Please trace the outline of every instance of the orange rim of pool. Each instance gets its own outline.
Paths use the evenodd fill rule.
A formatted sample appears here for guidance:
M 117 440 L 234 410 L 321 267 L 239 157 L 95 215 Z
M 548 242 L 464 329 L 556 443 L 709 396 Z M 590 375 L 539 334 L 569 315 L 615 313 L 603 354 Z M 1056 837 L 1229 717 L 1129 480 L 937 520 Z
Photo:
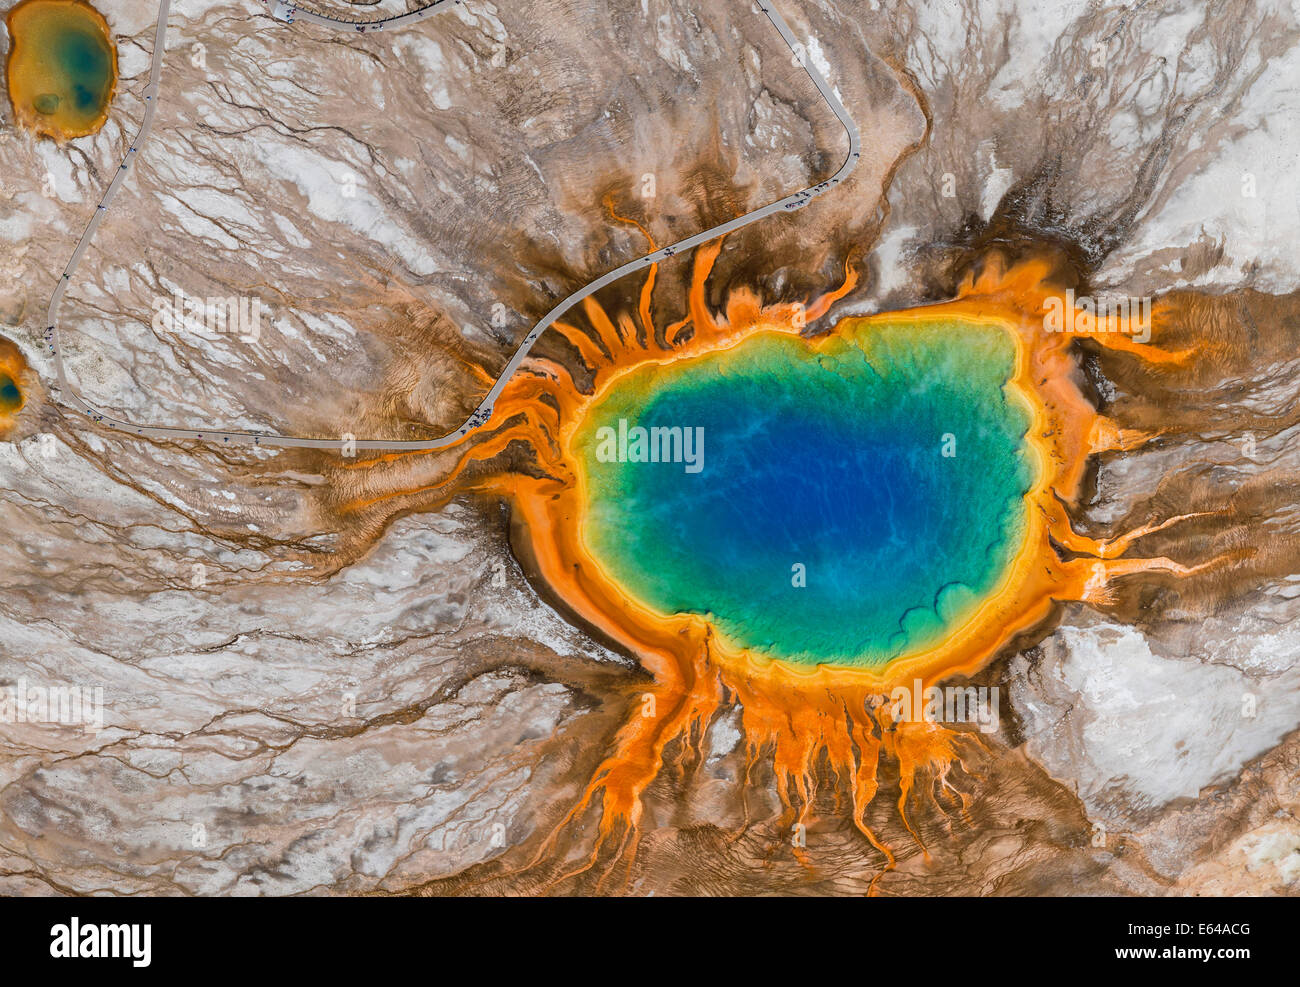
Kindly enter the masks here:
M 97 133 L 106 121 L 117 81 L 117 53 L 107 21 L 95 8 L 81 0 L 25 0 L 10 11 L 6 20 L 10 38 L 10 51 L 5 75 L 17 125 L 39 136 L 48 136 L 60 142 Z

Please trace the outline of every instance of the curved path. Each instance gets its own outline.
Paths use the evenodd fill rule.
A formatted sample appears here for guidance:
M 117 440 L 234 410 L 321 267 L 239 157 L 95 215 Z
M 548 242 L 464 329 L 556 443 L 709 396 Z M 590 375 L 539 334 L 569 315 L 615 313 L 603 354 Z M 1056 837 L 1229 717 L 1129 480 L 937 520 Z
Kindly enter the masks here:
M 849 138 L 849 153 L 838 171 L 826 180 L 749 213 L 659 249 L 616 268 L 561 300 L 533 326 L 471 416 L 454 431 L 433 440 L 354 439 L 350 445 L 357 450 L 436 450 L 453 444 L 488 420 L 495 401 L 544 331 L 576 304 L 619 279 L 774 214 L 797 210 L 846 179 L 860 158 L 860 137 L 857 127 L 830 86 L 815 67 L 781 15 L 765 0 L 759 0 L 758 6 L 774 26 L 845 129 Z M 155 111 L 170 0 L 160 0 L 149 82 L 144 90 L 145 114 L 140 129 L 77 246 L 53 294 L 48 312 L 45 336 L 54 359 L 59 386 L 65 401 L 97 422 L 128 433 L 156 438 L 341 450 L 343 439 L 298 437 L 267 432 L 208 430 L 139 424 L 116 419 L 87 403 L 69 382 L 62 359 L 57 315 L 65 290 L 133 162 L 150 134 Z M 334 30 L 363 33 L 415 22 L 462 4 L 465 0 L 438 0 L 418 10 L 376 22 L 351 22 L 297 9 L 285 0 L 261 0 L 274 18 L 289 23 L 304 21 Z

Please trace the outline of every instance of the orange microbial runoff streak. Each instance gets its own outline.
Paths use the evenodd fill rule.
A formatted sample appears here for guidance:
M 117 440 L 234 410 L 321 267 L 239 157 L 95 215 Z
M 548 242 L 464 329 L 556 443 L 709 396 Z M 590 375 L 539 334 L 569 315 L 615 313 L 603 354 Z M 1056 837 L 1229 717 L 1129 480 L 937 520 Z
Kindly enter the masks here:
M 507 498 L 521 523 L 534 572 L 584 621 L 633 654 L 654 681 L 628 704 L 632 712 L 582 796 L 539 851 L 540 861 L 568 823 L 599 806 L 599 838 L 581 872 L 611 850 L 631 868 L 644 809 L 642 796 L 660 772 L 670 743 L 702 760 L 704 738 L 715 713 L 739 702 L 749 766 L 768 758 L 791 823 L 806 822 L 819 785 L 832 784 L 845 795 L 855 825 L 892 867 L 895 853 L 867 826 L 866 809 L 879 792 L 878 765 L 892 760 L 899 779 L 897 806 L 906 824 L 911 799 L 940 797 L 966 806 L 968 797 L 952 787 L 950 771 L 981 744 L 974 732 L 900 714 L 889 698 L 894 687 L 933 686 L 949 676 L 974 674 L 1005 646 L 1046 622 L 1056 601 L 1108 601 L 1115 578 L 1156 568 L 1181 575 L 1195 571 L 1166 558 L 1125 558 L 1132 540 L 1179 517 L 1104 542 L 1074 532 L 1067 510 L 1076 504 L 1091 454 L 1135 447 L 1153 436 L 1121 429 L 1096 411 L 1077 386 L 1071 335 L 1044 330 L 1045 300 L 1058 294 L 1047 262 L 1027 261 L 1011 267 L 994 255 L 945 303 L 841 321 L 828 335 L 803 340 L 813 350 L 846 333 L 869 334 L 875 324 L 913 324 L 918 334 L 957 324 L 997 327 L 1015 341 L 1015 367 L 1005 393 L 1030 412 L 1024 453 L 1032 468 L 1032 482 L 1024 496 L 1024 537 L 993 590 L 937 641 L 880 666 L 797 665 L 733 647 L 704 614 L 656 612 L 621 586 L 591 554 L 584 533 L 588 500 L 573 440 L 587 413 L 625 374 L 650 364 L 665 366 L 730 349 L 761 333 L 796 336 L 856 286 L 851 264 L 840 287 L 805 304 L 765 304 L 749 289 L 732 290 L 722 312 L 711 311 L 704 289 L 722 245 L 716 242 L 696 252 L 685 320 L 657 331 L 650 307 L 656 271 L 651 268 L 635 313 L 611 315 L 592 298 L 583 303 L 588 329 L 556 323 L 585 363 L 594 384 L 584 393 L 564 365 L 534 358 L 501 394 L 488 428 L 469 440 L 450 490 L 471 490 Z M 472 461 L 481 466 L 519 440 L 533 450 L 535 470 L 461 474 Z M 1159 318 L 1153 339 L 1141 346 L 1098 322 L 1090 335 L 1104 345 L 1116 344 L 1154 362 L 1182 359 L 1159 349 Z

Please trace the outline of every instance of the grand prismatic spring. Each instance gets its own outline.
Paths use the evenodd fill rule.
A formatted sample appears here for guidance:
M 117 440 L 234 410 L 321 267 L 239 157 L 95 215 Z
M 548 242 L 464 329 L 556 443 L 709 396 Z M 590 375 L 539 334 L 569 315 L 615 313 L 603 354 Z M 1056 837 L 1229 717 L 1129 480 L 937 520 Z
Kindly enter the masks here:
M 652 270 L 636 314 L 612 316 L 590 299 L 584 309 L 589 329 L 559 324 L 593 381 L 584 391 L 561 363 L 536 358 L 501 396 L 493 421 L 465 454 L 447 492 L 469 489 L 505 495 L 518 513 L 521 556 L 578 619 L 634 654 L 655 679 L 569 820 L 600 802 L 602 844 L 617 833 L 619 848 L 634 847 L 642 794 L 659 772 L 669 743 L 697 744 L 723 702 L 739 701 L 750 759 L 771 758 L 781 796 L 796 820 L 806 819 L 824 762 L 847 787 L 855 822 L 888 861 L 893 855 L 864 822 L 882 758 L 896 764 L 904 819 L 913 791 L 962 805 L 965 796 L 948 782 L 951 767 L 980 746 L 976 736 L 911 713 L 895 694 L 977 672 L 999 649 L 1044 624 L 1056 600 L 1106 601 L 1117 576 L 1154 569 L 1184 576 L 1193 570 L 1167 559 L 1124 558 L 1130 541 L 1179 517 L 1101 543 L 1076 533 L 1069 520 L 1091 454 L 1139 445 L 1153 434 L 1121 428 L 1097 413 L 1079 389 L 1070 335 L 1045 330 L 1044 313 L 1058 294 L 1046 263 L 1005 264 L 996 254 L 945 304 L 841 320 L 828 333 L 810 338 L 804 330 L 857 282 L 851 269 L 840 288 L 808 303 L 766 306 L 748 289 L 733 290 L 721 314 L 710 310 L 704 290 L 721 245 L 697 252 L 687 319 L 660 330 L 651 315 Z M 1135 341 L 1118 315 L 1089 324 L 1082 335 L 1157 362 L 1182 358 Z M 497 472 L 478 469 L 520 439 L 533 452 L 537 470 Z
M 18 124 L 30 131 L 62 141 L 96 133 L 107 118 L 117 78 L 117 54 L 108 25 L 100 12 L 81 0 L 27 0 L 10 10 L 7 20 L 11 46 L 7 68 L 8 91 Z
M 1300 54 L 1300 18 L 1283 3 L 1081 4 L 662 0 L 222 0 L 7 0 L 9 111 L 0 128 L 0 474 L 4 475 L 0 674 L 0 889 L 7 894 L 123 894 L 1133 895 L 1294 893 L 1300 874 L 1300 255 L 1293 249 L 1300 128 L 1286 128 Z M 16 718 L 20 684 L 84 697 L 81 724 Z
M 640 604 L 662 614 L 706 615 L 723 649 L 796 665 L 877 668 L 935 643 L 970 614 L 998 583 L 1022 544 L 1031 467 L 1020 448 L 1030 414 L 1018 395 L 1003 392 L 1016 363 L 1013 339 L 998 327 L 958 322 L 879 324 L 864 320 L 845 324 L 816 344 L 780 331 L 760 332 L 725 350 L 667 364 L 641 366 L 608 384 L 572 439 L 586 501 L 584 541 L 593 559 Z M 984 467 L 965 469 L 957 449 Z

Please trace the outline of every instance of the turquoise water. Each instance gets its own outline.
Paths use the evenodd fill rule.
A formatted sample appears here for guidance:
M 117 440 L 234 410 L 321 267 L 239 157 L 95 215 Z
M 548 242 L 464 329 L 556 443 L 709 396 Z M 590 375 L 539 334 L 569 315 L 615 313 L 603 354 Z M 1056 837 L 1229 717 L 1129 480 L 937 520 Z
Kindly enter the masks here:
M 856 340 L 836 340 L 818 353 L 798 338 L 763 334 L 724 354 L 631 373 L 593 409 L 575 439 L 591 499 L 584 537 L 594 557 L 632 595 L 661 613 L 706 613 L 728 644 L 792 662 L 877 666 L 933 643 L 994 588 L 1024 539 L 1024 495 L 1033 479 L 1022 445 L 1030 414 L 1002 390 L 1014 370 L 1014 343 L 1003 330 L 957 324 L 943 327 L 876 326 Z M 619 419 L 628 430 L 654 426 L 704 429 L 698 473 L 685 462 L 609 462 Z
M 0 410 L 11 411 L 16 409 L 21 405 L 22 399 L 21 391 L 15 382 L 8 374 L 0 372 Z
M 53 54 L 64 76 L 69 92 L 78 114 L 97 114 L 105 103 L 112 80 L 111 55 L 102 35 L 92 29 L 70 29 L 60 33 Z

